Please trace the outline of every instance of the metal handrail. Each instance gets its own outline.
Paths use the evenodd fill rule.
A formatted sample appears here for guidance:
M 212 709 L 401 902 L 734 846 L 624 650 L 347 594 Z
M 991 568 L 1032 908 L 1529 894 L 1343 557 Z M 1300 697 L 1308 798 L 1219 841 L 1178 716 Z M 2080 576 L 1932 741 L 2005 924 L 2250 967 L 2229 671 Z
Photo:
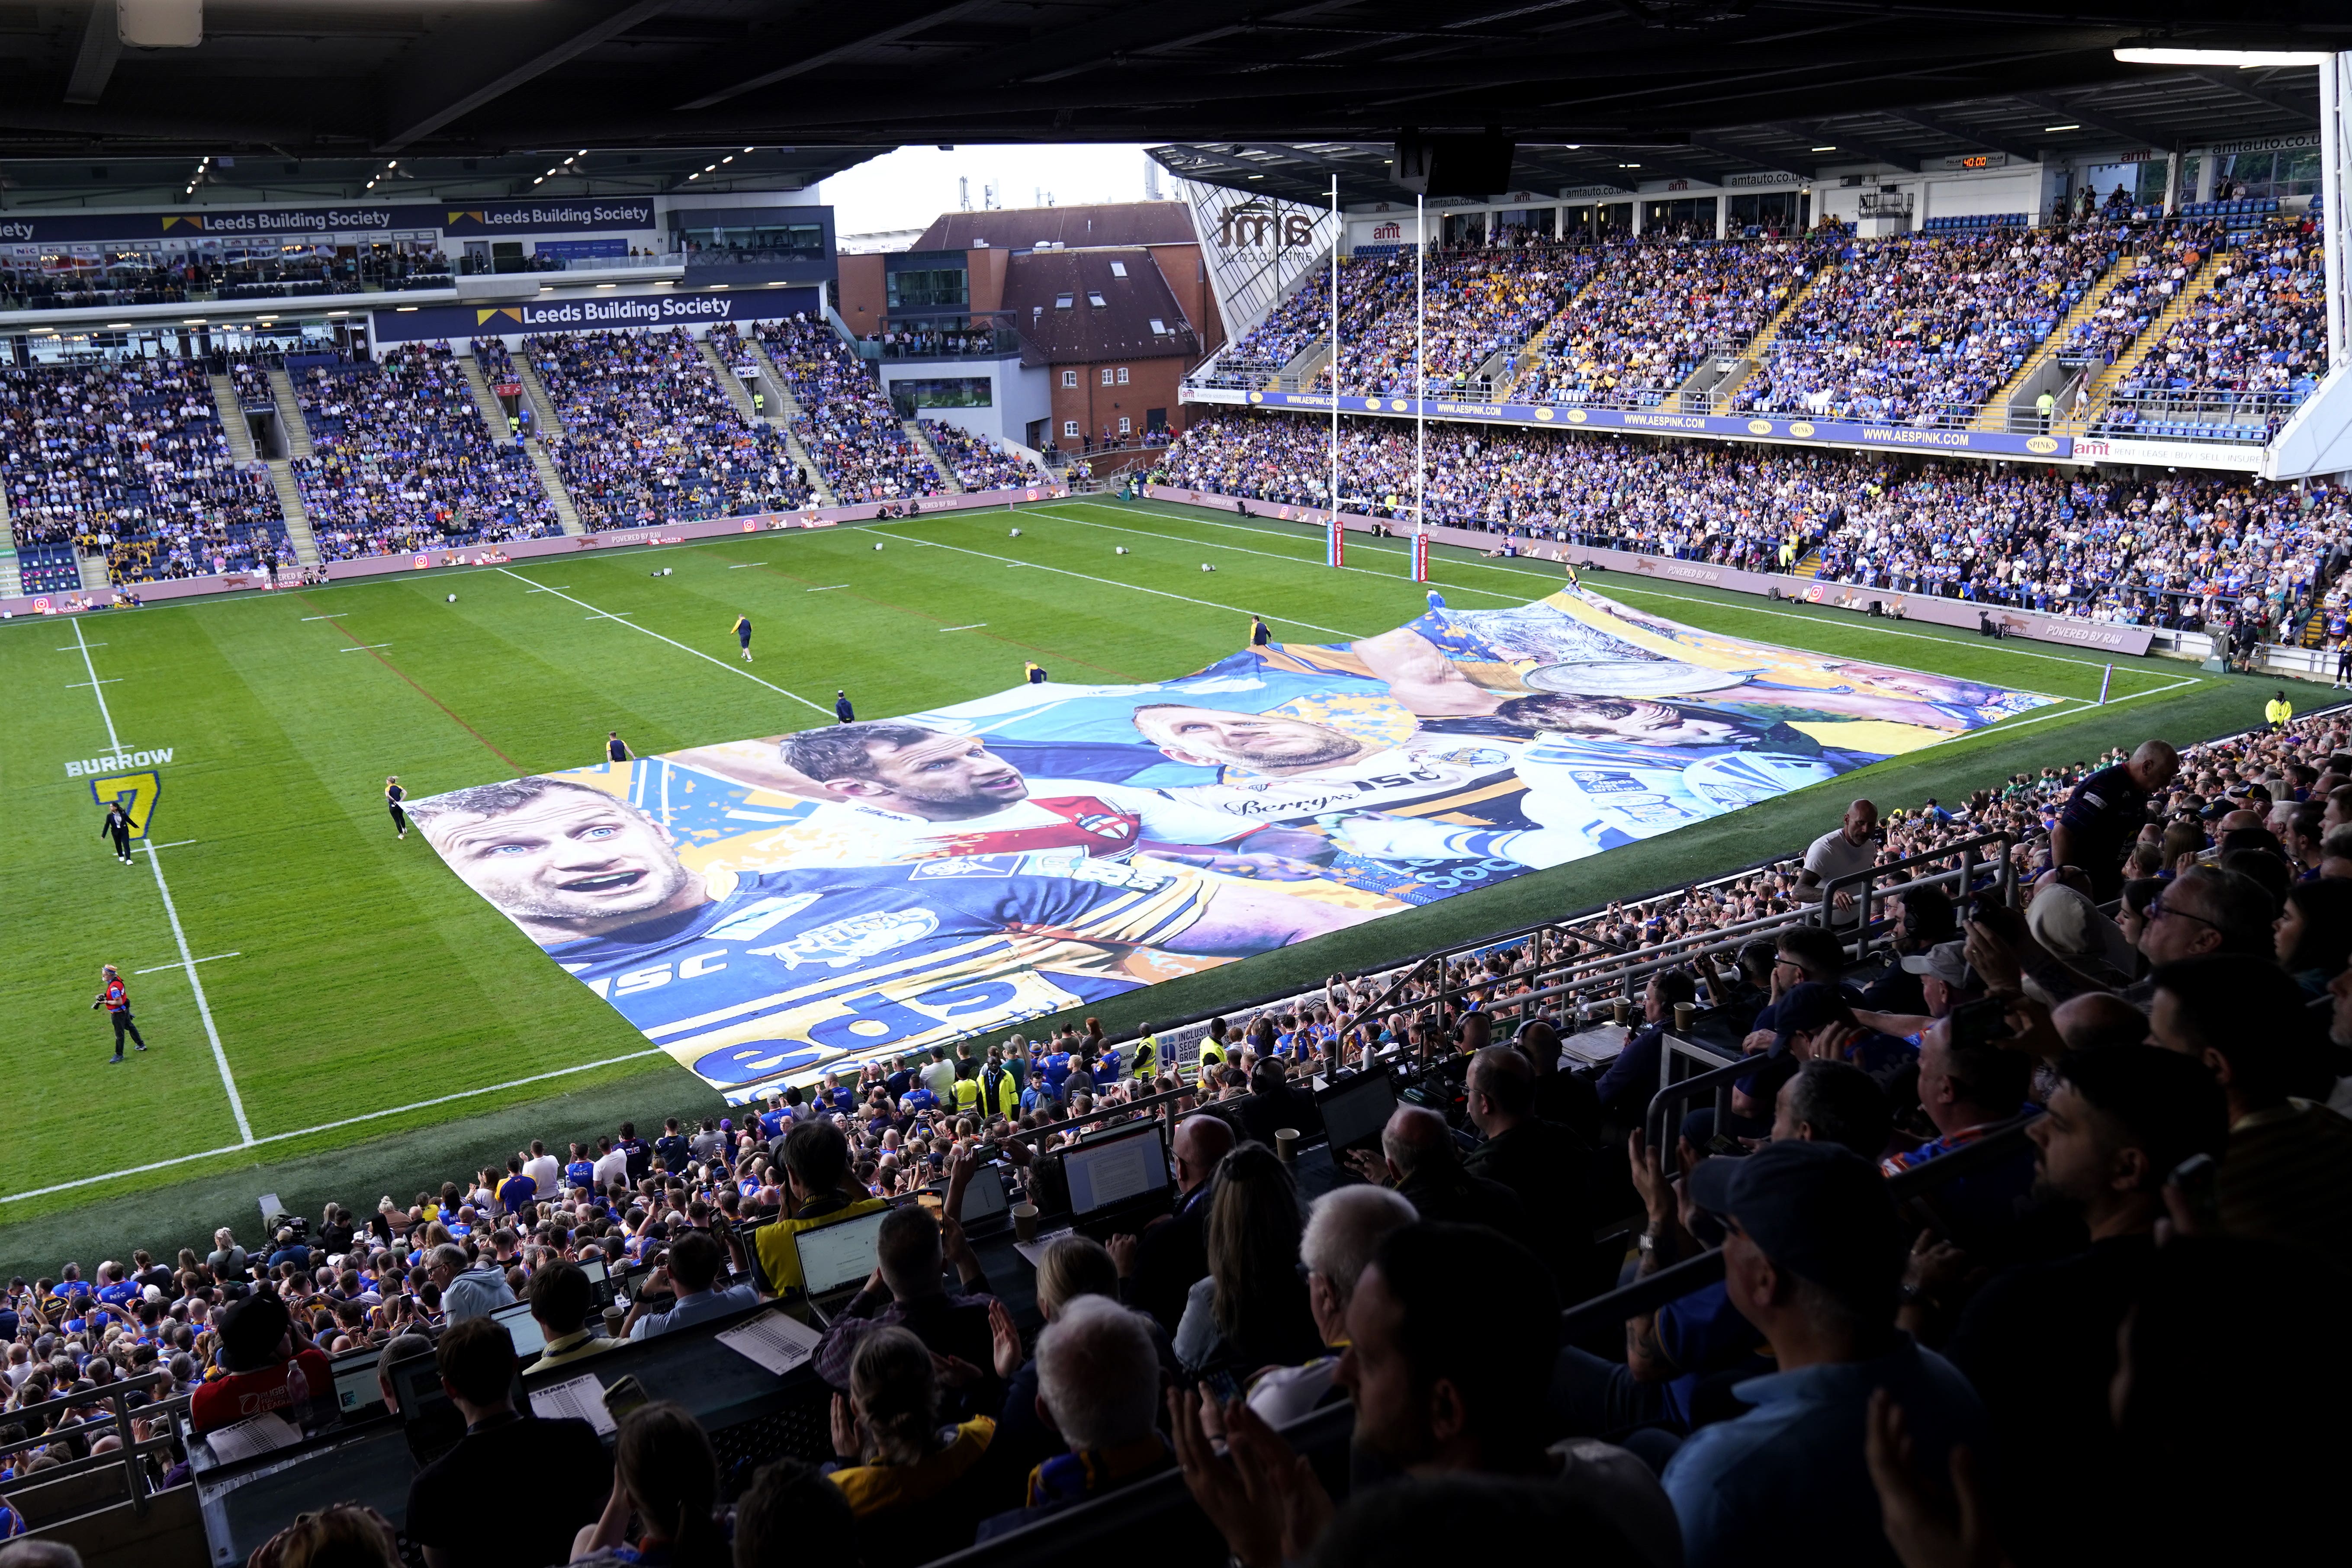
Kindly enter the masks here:
M 168 1372 L 153 1372 L 123 1378 L 84 1393 L 65 1394 L 9 1413 L 10 1420 L 105 1402 L 112 1411 L 111 1427 L 121 1446 L 116 1451 L 62 1463 L 12 1482 L 12 1490 L 120 1466 L 124 1470 L 126 1493 L 135 1513 L 147 1513 L 149 1495 L 142 1460 L 147 1454 L 171 1449 L 187 1440 L 181 1422 L 189 1408 L 188 1395 L 175 1395 L 141 1406 L 134 1415 L 125 1401 L 128 1394 L 172 1383 Z M 40 1435 L 0 1442 L 0 1458 L 97 1433 L 103 1424 L 92 1423 L 61 1429 L 53 1426 Z M 160 1416 L 170 1422 L 170 1435 L 142 1440 L 135 1436 L 131 1424 L 133 1419 L 152 1420 Z
M 2006 832 L 1981 835 L 1885 866 L 1876 866 L 1833 879 L 1822 886 L 1818 922 L 1833 930 L 1845 923 L 1831 920 L 1836 893 L 1859 887 L 1863 894 L 1856 929 L 1856 962 L 1868 956 L 1873 917 L 1871 910 L 1876 879 L 1889 873 L 1959 855 L 1961 864 L 1925 875 L 1906 878 L 1899 890 L 1957 881 L 1963 895 L 1974 890 L 1978 849 L 1990 846 L 1998 847 L 1999 884 L 2003 902 L 2016 903 L 2015 838 Z

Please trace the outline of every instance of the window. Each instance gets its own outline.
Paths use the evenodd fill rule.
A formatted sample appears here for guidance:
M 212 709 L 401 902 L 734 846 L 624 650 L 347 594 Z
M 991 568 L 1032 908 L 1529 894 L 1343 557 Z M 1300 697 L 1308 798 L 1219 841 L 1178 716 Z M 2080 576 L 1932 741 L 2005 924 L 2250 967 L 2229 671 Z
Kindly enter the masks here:
M 1062 387 L 1075 389 L 1078 384 L 1078 373 L 1075 370 L 1066 370 L 1062 373 L 1061 381 Z
M 1123 366 L 1118 368 L 1116 374 L 1117 384 L 1124 385 L 1129 384 L 1129 369 Z
M 1069 293 L 1063 293 L 1056 296 L 1055 302 L 1055 309 L 1060 310 L 1073 309 L 1074 303 L 1074 296 Z
M 1162 318 L 1151 318 L 1149 324 L 1154 335 L 1168 335 L 1169 330 Z
M 1107 301 L 1104 296 L 1098 291 L 1089 290 L 1087 296 L 1090 306 L 1099 309 L 1107 307 Z
M 1105 367 L 1100 370 L 1100 384 L 1104 386 L 1110 386 L 1114 384 L 1114 371 L 1108 367 Z
M 1109 265 L 1112 277 L 1123 279 L 1129 276 L 1124 262 L 1114 260 Z
M 910 417 L 912 409 L 943 407 L 987 407 L 992 405 L 992 384 L 990 377 L 907 379 L 893 382 L 888 388 L 895 403 L 907 411 L 901 417 Z
M 1066 438 L 1076 439 L 1080 438 L 1080 429 L 1077 420 L 1068 419 L 1064 422 L 1063 434 Z
M 1122 416 L 1118 421 L 1118 430 L 1122 437 L 1131 434 L 1132 426 L 1131 417 Z
M 887 305 L 891 309 L 915 309 L 967 304 L 967 272 L 961 268 L 893 272 L 887 279 Z

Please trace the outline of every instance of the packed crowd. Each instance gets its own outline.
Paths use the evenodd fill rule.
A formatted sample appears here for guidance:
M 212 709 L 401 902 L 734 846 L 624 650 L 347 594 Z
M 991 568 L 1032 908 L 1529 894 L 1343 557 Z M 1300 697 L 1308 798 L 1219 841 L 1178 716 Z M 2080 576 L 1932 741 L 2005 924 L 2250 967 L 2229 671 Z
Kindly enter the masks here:
M 1599 544 L 1764 571 L 1787 570 L 1817 550 L 1819 580 L 2139 624 L 2200 625 L 2248 610 L 2267 625 L 2342 602 L 2344 568 L 2352 564 L 2352 520 L 2342 491 L 2318 481 L 2293 487 L 2185 472 L 2140 481 L 1867 454 L 1664 441 L 1571 433 L 1432 424 L 1423 506 L 1428 521 L 1558 542 Z M 1275 504 L 1326 505 L 1328 426 L 1318 419 L 1244 413 L 1204 418 L 1189 427 L 1159 470 L 1159 482 Z M 1380 518 L 1412 518 L 1416 441 L 1410 425 L 1358 419 L 1342 424 L 1340 492 L 1343 507 Z
M 1989 400 L 2100 277 L 2115 252 L 2113 233 L 2096 226 L 2073 229 L 1999 231 L 1971 236 L 1932 234 L 1845 245 L 1834 274 L 1811 289 L 1780 328 L 1763 363 L 1734 393 L 1733 408 L 1928 426 L 1965 417 Z
M 940 494 L 944 489 L 935 468 L 909 437 L 891 403 L 865 364 L 824 321 L 802 317 L 759 324 L 756 330 L 799 409 L 793 428 L 839 502 L 894 501 Z
M 2252 235 L 2216 263 L 2214 283 L 2141 359 L 2117 388 L 2125 395 L 2177 393 L 2307 391 L 2326 370 L 2321 238 L 2306 224 Z
M 2135 1560 L 2188 1563 L 2290 1551 L 2343 1448 L 2294 1418 L 2352 1384 L 2352 1350 L 2306 1335 L 2281 1377 L 2275 1329 L 2336 1299 L 2352 1250 L 2352 728 L 2332 714 L 2179 752 L 2161 741 L 1883 819 L 1863 800 L 1791 862 L 1635 906 L 1399 988 L 1375 974 L 1209 1031 L 1186 1063 L 1150 1029 L 1115 1045 L 1096 1026 L 874 1060 L 724 1119 L 522 1149 L 408 1199 L 269 1220 L 266 1234 L 13 1280 L 0 1297 L 0 1431 L 17 1443 L 0 1489 L 120 1449 L 110 1398 L 125 1399 L 136 1440 L 169 1439 L 179 1396 L 196 1438 L 261 1412 L 331 1426 L 335 1357 L 433 1355 L 468 1434 L 411 1482 L 402 1531 L 430 1563 L 780 1568 L 817 1550 L 873 1567 L 919 1563 L 1173 1471 L 1244 1568 L 1380 1568 L 1546 1538 L 1580 1559 L 1654 1568 L 1807 1557 L 1864 1564 L 2073 1563 L 2127 1535 Z M 1137 1234 L 1052 1237 L 1036 1257 L 1037 1323 L 1015 1321 L 961 1227 L 911 1202 L 881 1219 L 875 1275 L 827 1318 L 810 1361 L 833 1394 L 832 1463 L 722 1473 L 709 1435 L 677 1404 L 624 1413 L 609 1457 L 584 1424 L 514 1411 L 515 1347 L 493 1310 L 525 1302 L 552 1367 L 727 1319 L 799 1284 L 793 1236 L 929 1191 L 952 1215 L 983 1160 L 1028 1201 L 1049 1200 L 1071 1140 L 1139 1114 L 1168 1121 L 1175 1215 Z M 1380 1058 L 1449 1087 L 1399 1105 L 1373 1144 L 1331 1152 L 1339 1184 L 1307 1204 L 1278 1134 L 1321 1125 L 1303 1083 Z M 1838 877 L 1998 830 L 2020 838 L 2017 904 L 1978 888 L 1896 887 L 1881 961 L 1851 962 L 1860 910 L 1830 892 Z M 1584 1066 L 1593 1009 L 1544 990 L 1564 963 L 1654 963 L 1746 923 L 1811 908 L 1822 918 L 1645 976 L 1616 1057 Z M 342 1504 L 293 1521 L 257 1562 L 394 1568 L 398 1546 L 382 1518 Z M 1680 1111 L 1663 1149 L 1648 1126 L 1668 1029 L 1749 1068 L 1723 1107 Z M 1602 1332 L 1564 1333 L 1561 1307 L 1714 1254 L 1721 1265 Z M 1358 1462 L 1343 1505 L 1280 1429 L 1345 1404 Z M 527 1510 L 473 1508 L 481 1468 L 522 1451 L 546 1463 Z M 652 1268 L 603 1338 L 583 1263 Z M 146 1458 L 153 1486 L 188 1479 L 182 1447 Z
M 884 358 L 916 357 L 986 356 L 1003 352 L 997 329 L 984 326 L 970 328 L 922 328 L 895 327 L 871 335 L 869 340 L 879 345 Z
M 782 436 L 770 424 L 745 416 L 718 383 L 698 343 L 684 327 L 662 331 L 601 331 L 526 338 L 525 350 L 551 400 L 559 430 L 548 433 L 556 467 L 583 524 L 593 530 L 792 510 L 808 504 L 811 493 Z
M 1343 291 L 1339 384 L 1344 393 L 1412 396 L 1416 391 L 1417 345 L 1431 395 L 1486 395 L 1486 385 L 1472 386 L 1472 377 L 1495 355 L 1532 340 L 1617 252 L 1586 249 L 1528 248 L 1440 253 L 1427 260 L 1421 287 L 1423 304 L 1417 314 L 1414 259 L 1408 255 L 1350 263 L 1360 273 L 1351 312 Z M 1332 385 L 1331 367 L 1326 363 L 1319 385 Z
M 0 487 L 6 492 L 11 526 L 19 545 L 67 543 L 105 553 L 113 581 L 127 583 L 294 564 L 294 557 L 266 468 L 236 464 L 230 454 L 205 370 L 197 361 L 124 359 L 68 367 L 0 370 Z
M 1295 287 L 1259 321 L 1224 350 L 1217 362 L 1220 371 L 1239 375 L 1273 374 L 1328 332 L 1332 310 L 1328 268 L 1302 275 Z M 1340 266 L 1339 310 L 1344 322 L 1358 327 L 1376 319 L 1379 308 L 1370 302 L 1392 285 L 1393 262 L 1386 257 L 1343 257 Z
M 1041 477 L 1034 468 L 995 440 L 977 436 L 944 420 L 927 421 L 923 428 L 933 448 L 966 491 L 983 491 L 1018 488 L 1038 483 Z
M 438 343 L 391 348 L 377 365 L 312 369 L 297 385 L 298 401 L 313 445 L 313 455 L 293 458 L 292 468 L 320 552 L 328 560 L 488 542 L 557 533 L 561 526 L 526 451 L 487 424 L 457 357 Z
M 1511 402 L 1654 407 L 1683 384 L 1711 351 L 1741 349 L 1757 336 L 1825 259 L 1817 241 L 1687 241 L 1631 244 L 1607 251 L 1597 280 L 1551 328 L 1541 358 L 1508 394 Z
M 2058 350 L 2061 359 L 2113 363 L 2168 310 L 2225 237 L 2220 224 L 2184 220 L 2126 225 L 2117 241 L 2124 257 L 2137 258 L 2132 269 L 2101 299 L 2096 308 L 2070 332 Z

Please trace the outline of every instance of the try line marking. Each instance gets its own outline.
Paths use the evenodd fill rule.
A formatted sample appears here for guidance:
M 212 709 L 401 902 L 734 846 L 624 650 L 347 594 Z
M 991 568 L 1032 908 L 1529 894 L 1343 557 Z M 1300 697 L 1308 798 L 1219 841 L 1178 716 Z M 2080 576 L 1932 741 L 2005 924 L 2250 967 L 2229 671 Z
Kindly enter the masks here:
M 197 968 L 154 847 L 142 845 L 150 857 L 150 865 L 180 954 L 181 963 L 188 976 L 200 1016 L 243 1146 L 250 1147 L 256 1141 L 226 1058 Z M 120 754 L 121 747 L 78 621 L 74 623 L 77 641 L 109 739 L 110 754 Z
M 665 1053 L 657 1047 L 613 1058 L 429 1099 L 409 1104 L 341 1119 L 307 1128 L 255 1138 L 247 1136 L 242 1143 L 223 1146 L 0 1196 L 0 1204 L 12 1203 L 165 1169 L 219 1155 L 236 1153 L 259 1145 L 277 1143 L 531 1084 Z
M 498 572 L 593 612 L 588 619 L 609 618 L 630 629 L 635 630 L 743 678 L 821 713 L 830 714 L 832 710 L 771 683 L 745 669 L 615 616 L 603 611 L 556 588 L 540 584 L 506 567 L 497 567 Z

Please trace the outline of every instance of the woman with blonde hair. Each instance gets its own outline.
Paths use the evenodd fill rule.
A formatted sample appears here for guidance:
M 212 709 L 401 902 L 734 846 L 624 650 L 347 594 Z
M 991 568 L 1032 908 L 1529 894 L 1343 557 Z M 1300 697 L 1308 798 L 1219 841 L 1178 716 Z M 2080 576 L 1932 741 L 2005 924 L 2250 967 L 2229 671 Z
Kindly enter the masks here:
M 912 1332 L 895 1326 L 872 1331 L 860 1341 L 851 1361 L 849 1394 L 835 1395 L 832 1421 L 834 1447 L 839 1461 L 827 1472 L 857 1517 L 865 1568 L 909 1568 L 971 1544 L 978 1519 L 988 1511 L 983 1489 L 992 1470 L 986 1462 L 995 1432 L 994 1420 L 979 1415 L 958 1426 L 941 1426 L 939 1385 L 931 1352 Z

